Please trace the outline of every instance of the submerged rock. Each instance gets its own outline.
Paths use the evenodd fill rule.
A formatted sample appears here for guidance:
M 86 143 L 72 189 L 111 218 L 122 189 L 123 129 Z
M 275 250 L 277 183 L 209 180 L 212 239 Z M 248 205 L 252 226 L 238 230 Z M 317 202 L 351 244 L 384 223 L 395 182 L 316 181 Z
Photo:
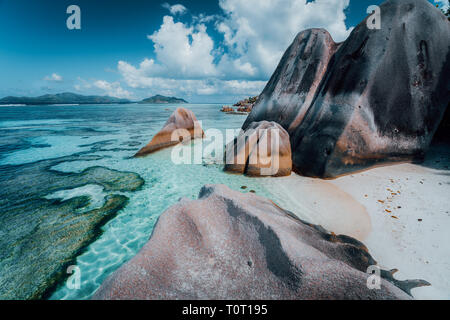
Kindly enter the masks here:
M 161 215 L 149 241 L 135 257 L 106 279 L 92 299 L 266 299 L 410 299 L 407 294 L 389 281 L 381 279 L 381 290 L 368 290 L 367 283 L 369 275 L 366 271 L 369 266 L 376 264 L 363 244 L 352 238 L 329 233 L 322 228 L 303 222 L 291 213 L 282 209 L 269 200 L 252 194 L 243 194 L 221 185 L 202 187 L 198 201 L 183 199 Z M 403 282 L 393 279 L 392 273 L 382 271 L 382 275 L 401 286 Z M 419 282 L 409 281 L 406 289 L 417 286 Z
M 291 148 L 288 133 L 276 122 L 261 121 L 250 124 L 246 131 L 242 131 L 239 136 L 227 145 L 225 156 L 225 171 L 246 174 L 252 176 L 286 176 L 291 174 L 292 167 L 291 152 Z
M 153 138 L 149 143 L 135 154 L 135 157 L 142 157 L 167 147 L 173 146 L 183 141 L 190 139 L 203 138 L 204 133 L 193 112 L 184 108 L 177 108 L 172 114 L 164 126 Z M 173 139 L 175 135 L 176 139 Z
M 128 203 L 128 197 L 113 193 L 135 191 L 144 184 L 143 178 L 134 173 L 117 171 L 102 167 L 91 167 L 79 173 L 64 173 L 52 170 L 52 167 L 66 161 L 84 161 L 97 160 L 98 156 L 72 156 L 15 166 L 0 166 L 0 182 L 2 186 L 0 193 L 0 299 L 39 299 L 47 296 L 55 286 L 68 276 L 66 269 L 80 252 L 101 234 L 100 227 L 115 216 Z M 100 185 L 106 194 L 103 206 L 90 210 L 91 199 L 87 196 L 76 196 L 65 201 L 45 198 L 50 194 L 60 191 L 76 189 L 88 185 Z
M 384 162 L 422 160 L 443 116 L 450 98 L 449 82 L 450 66 L 449 52 L 450 42 L 450 24 L 440 10 L 425 0 L 388 0 L 381 5 L 381 30 L 367 29 L 366 20 L 356 27 L 346 41 L 341 44 L 334 43 L 326 31 L 317 29 L 307 30 L 299 34 L 285 54 L 244 125 L 244 130 L 254 121 L 268 120 L 280 123 L 290 134 L 293 153 L 293 163 L 295 170 L 303 175 L 328 178 L 369 167 Z

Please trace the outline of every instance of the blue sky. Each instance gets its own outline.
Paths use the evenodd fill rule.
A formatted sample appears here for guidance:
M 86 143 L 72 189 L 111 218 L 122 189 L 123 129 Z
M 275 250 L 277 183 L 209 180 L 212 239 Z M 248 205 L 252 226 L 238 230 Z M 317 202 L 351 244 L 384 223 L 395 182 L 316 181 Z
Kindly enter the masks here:
M 368 5 L 381 4 L 380 0 L 244 0 L 163 1 L 149 0 L 119 1 L 113 0 L 0 0 L 0 97 L 10 95 L 24 95 L 31 96 L 69 91 L 84 94 L 109 95 L 136 100 L 156 94 L 179 96 L 193 102 L 230 102 L 243 97 L 259 93 L 274 70 L 283 52 L 291 42 L 297 32 L 309 27 L 322 27 L 327 29 L 337 42 L 344 40 L 354 26 L 364 19 Z M 77 4 L 81 10 L 81 30 L 68 30 L 66 26 L 67 6 Z

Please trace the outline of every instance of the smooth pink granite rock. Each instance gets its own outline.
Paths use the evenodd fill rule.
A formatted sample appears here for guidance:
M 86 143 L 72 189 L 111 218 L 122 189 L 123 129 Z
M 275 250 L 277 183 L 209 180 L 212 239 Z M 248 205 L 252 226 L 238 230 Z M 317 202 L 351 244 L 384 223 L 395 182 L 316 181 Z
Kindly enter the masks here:
M 135 154 L 135 157 L 142 157 L 162 149 L 179 144 L 181 141 L 185 141 L 191 139 L 202 138 L 204 137 L 204 133 L 197 120 L 197 119 L 192 111 L 181 107 L 178 107 L 172 114 L 167 121 L 164 126 L 153 138 L 149 143 Z M 175 136 L 178 139 L 174 139 Z
M 262 121 L 252 123 L 246 130 L 241 132 L 240 135 L 226 146 L 225 157 L 225 171 L 243 174 L 250 176 L 289 176 L 292 171 L 292 156 L 289 135 L 285 129 L 275 122 Z
M 202 188 L 198 200 L 183 199 L 161 215 L 149 241 L 135 257 L 106 279 L 92 299 L 410 299 L 409 295 L 390 282 L 381 279 L 381 290 L 371 290 L 366 286 L 369 274 L 365 273 L 368 267 L 376 263 L 362 243 L 350 237 L 334 235 L 317 226 L 311 225 L 300 220 L 291 213 L 282 209 L 269 200 L 250 193 L 246 194 L 234 191 L 223 185 L 210 185 Z M 412 281 L 405 287 L 406 291 L 422 282 Z M 389 274 L 391 281 L 403 285 Z

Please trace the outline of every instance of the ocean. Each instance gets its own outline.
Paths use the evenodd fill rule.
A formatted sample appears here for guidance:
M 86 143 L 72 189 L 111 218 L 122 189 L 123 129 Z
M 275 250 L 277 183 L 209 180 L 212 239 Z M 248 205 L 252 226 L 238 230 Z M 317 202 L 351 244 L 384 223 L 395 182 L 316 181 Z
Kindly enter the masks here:
M 253 178 L 225 173 L 222 165 L 204 158 L 201 164 L 174 164 L 171 160 L 171 149 L 165 149 L 144 158 L 131 157 L 157 133 L 177 106 L 173 105 L 129 105 L 29 106 L 0 107 L 0 181 L 2 185 L 0 189 L 0 234 L 1 238 L 0 261 L 0 296 L 4 298 L 31 297 L 27 292 L 37 286 L 48 286 L 41 290 L 48 299 L 89 299 L 99 287 L 105 278 L 134 256 L 148 240 L 160 214 L 183 197 L 196 200 L 201 187 L 206 184 L 224 184 L 235 190 L 245 192 L 254 191 L 258 194 L 277 200 L 270 189 L 271 185 L 266 178 Z M 75 259 L 68 259 L 64 254 L 73 238 L 82 233 L 71 234 L 70 220 L 58 220 L 57 215 L 64 211 L 64 217 L 74 211 L 81 215 L 88 210 L 100 209 L 112 195 L 120 196 L 124 199 L 116 216 L 103 225 L 89 245 L 74 253 Z M 239 129 L 245 120 L 246 115 L 230 115 L 220 112 L 221 104 L 189 104 L 182 106 L 193 111 L 205 130 L 218 129 L 225 133 L 225 129 Z M 80 286 L 66 285 L 74 282 L 73 275 L 68 278 L 55 273 L 51 268 L 54 260 L 63 261 L 77 268 L 80 282 Z M 46 273 L 55 278 L 43 280 L 41 275 Z M 15 295 L 18 285 L 23 295 Z M 50 215 L 56 211 L 53 223 Z M 139 179 L 143 179 L 143 185 L 139 186 Z M 66 242 L 60 243 L 61 237 Z

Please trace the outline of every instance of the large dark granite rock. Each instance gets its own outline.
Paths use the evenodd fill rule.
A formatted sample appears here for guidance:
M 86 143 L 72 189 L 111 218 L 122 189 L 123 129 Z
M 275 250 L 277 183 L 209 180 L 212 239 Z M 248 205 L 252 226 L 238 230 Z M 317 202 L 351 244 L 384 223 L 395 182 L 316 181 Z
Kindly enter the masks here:
M 407 291 L 416 286 L 428 283 L 418 280 L 404 282 L 393 279 L 389 272 L 381 272 L 389 281 L 381 279 L 381 290 L 368 290 L 367 283 L 369 275 L 366 271 L 368 266 L 376 264 L 364 245 L 353 238 L 335 235 L 318 226 L 311 225 L 300 220 L 291 213 L 282 209 L 269 200 L 250 193 L 246 194 L 233 191 L 222 185 L 202 187 L 198 200 L 193 201 L 184 199 L 161 215 L 149 241 L 137 255 L 108 278 L 94 295 L 93 299 L 406 299 L 411 298 L 400 287 Z
M 252 121 L 271 120 L 279 122 L 290 134 L 293 153 L 293 164 L 296 171 L 304 175 L 329 178 L 385 162 L 422 160 L 443 116 L 450 98 L 450 62 L 449 58 L 450 36 L 450 24 L 442 12 L 425 0 L 388 0 L 381 5 L 381 30 L 369 30 L 364 21 L 354 29 L 349 38 L 342 44 L 336 46 L 325 31 L 314 29 L 301 32 L 286 53 L 243 127 L 245 129 Z
M 279 65 L 253 107 L 252 111 L 246 120 L 243 127 L 246 129 L 252 122 L 265 120 L 270 121 L 275 121 L 284 127 L 289 133 L 299 125 L 309 108 L 319 85 L 326 71 L 330 59 L 339 47 L 333 40 L 331 36 L 326 30 L 320 29 L 310 29 L 299 33 L 280 61 Z

